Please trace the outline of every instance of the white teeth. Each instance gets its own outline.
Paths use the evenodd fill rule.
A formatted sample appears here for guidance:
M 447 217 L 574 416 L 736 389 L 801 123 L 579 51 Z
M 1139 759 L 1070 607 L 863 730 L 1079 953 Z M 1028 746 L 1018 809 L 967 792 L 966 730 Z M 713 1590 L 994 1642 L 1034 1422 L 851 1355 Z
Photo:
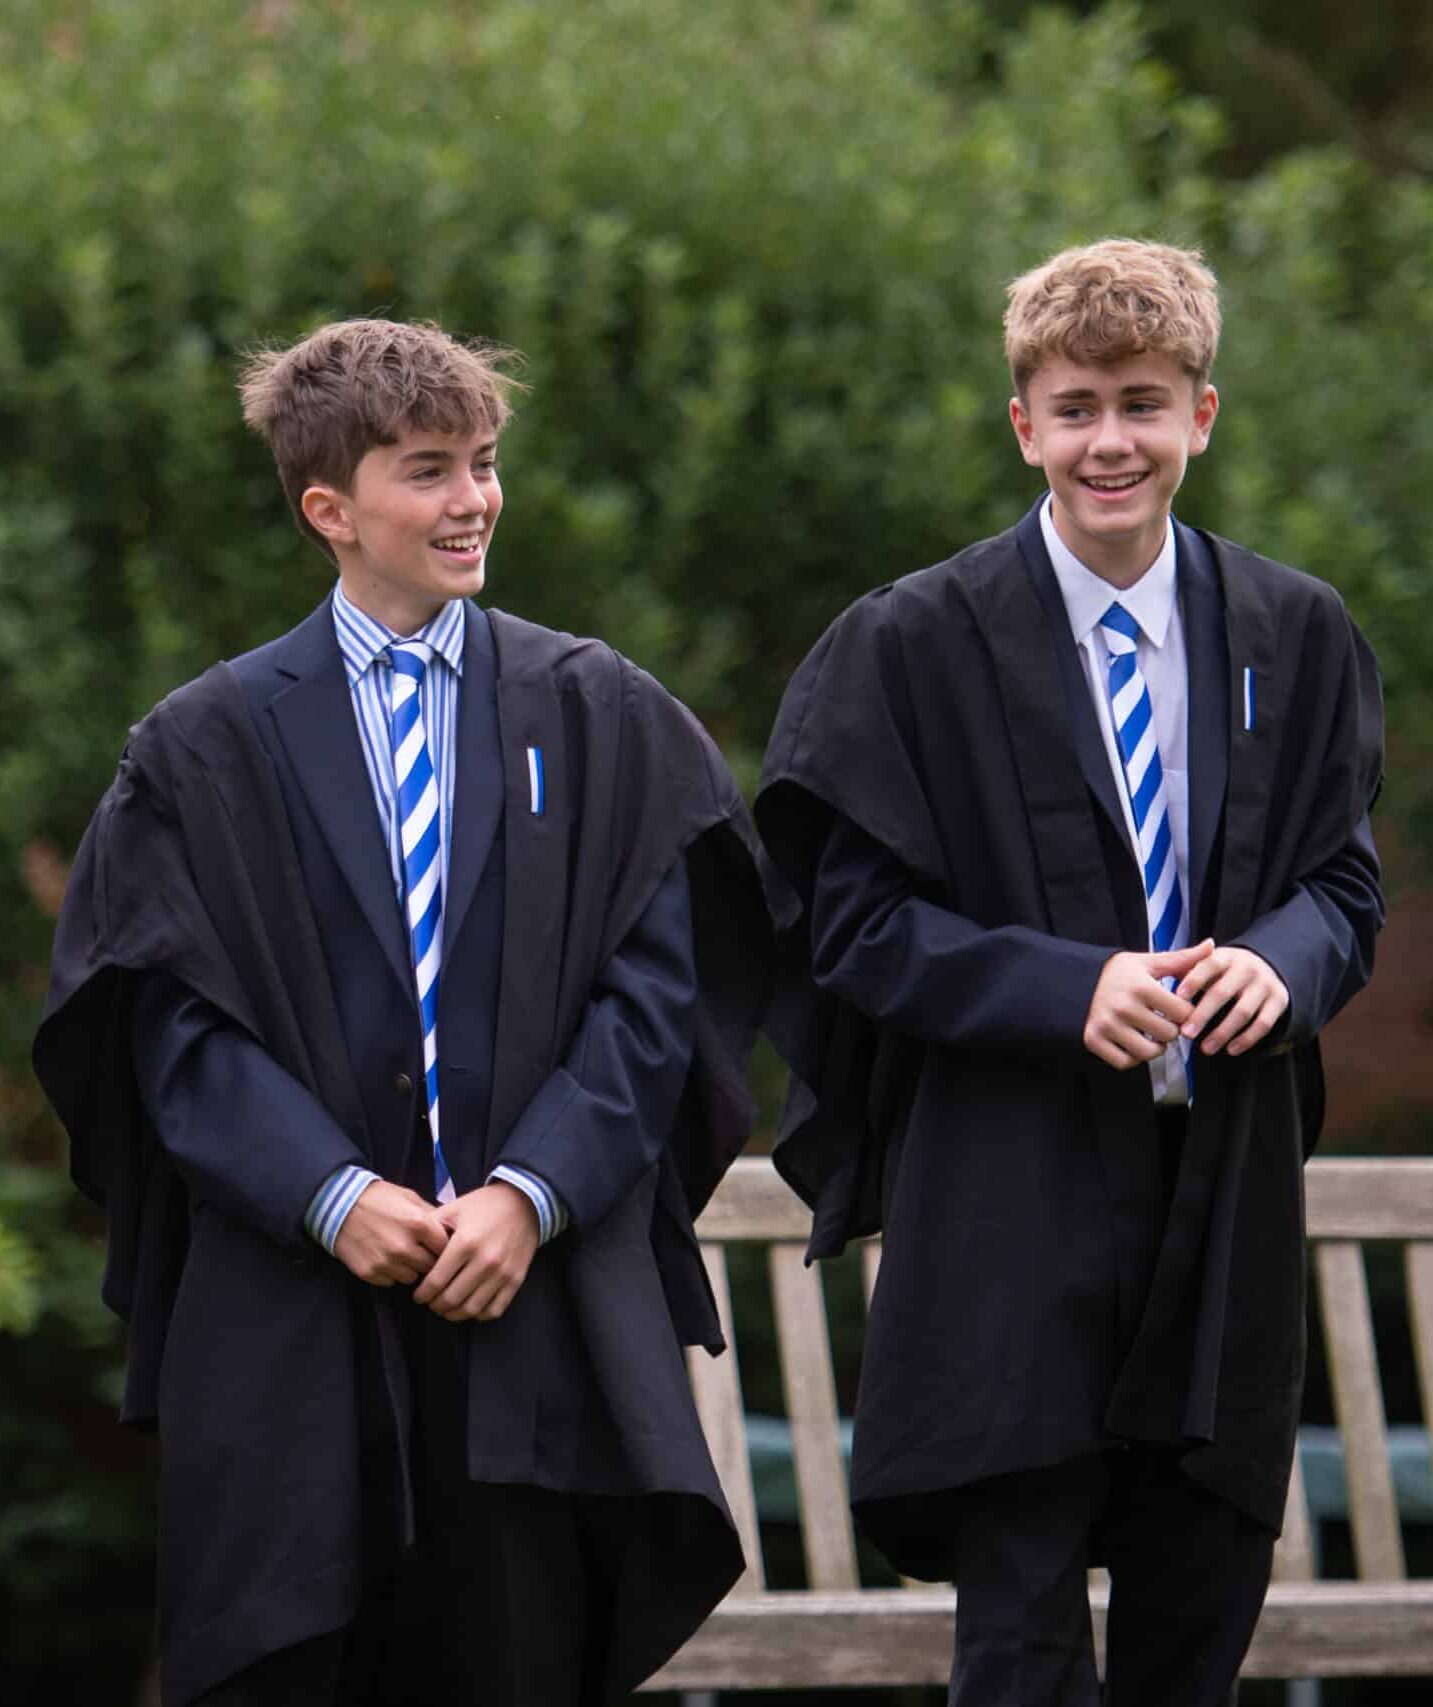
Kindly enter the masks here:
M 473 534 L 462 536 L 454 536 L 433 542 L 438 548 L 451 550 L 466 551 L 478 548 L 482 543 L 483 538 L 481 529 Z
M 1143 478 L 1143 474 L 1133 474 L 1122 477 L 1086 477 L 1085 483 L 1099 490 L 1119 490 L 1126 489 L 1136 484 Z

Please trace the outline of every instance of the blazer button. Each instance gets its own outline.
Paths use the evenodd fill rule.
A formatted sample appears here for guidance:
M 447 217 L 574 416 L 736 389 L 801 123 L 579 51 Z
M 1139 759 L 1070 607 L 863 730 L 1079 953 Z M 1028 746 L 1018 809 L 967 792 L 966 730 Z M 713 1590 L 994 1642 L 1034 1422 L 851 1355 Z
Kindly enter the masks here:
M 408 1074 L 401 1072 L 396 1075 L 394 1082 L 395 1091 L 401 1095 L 409 1095 L 413 1089 L 413 1081 Z

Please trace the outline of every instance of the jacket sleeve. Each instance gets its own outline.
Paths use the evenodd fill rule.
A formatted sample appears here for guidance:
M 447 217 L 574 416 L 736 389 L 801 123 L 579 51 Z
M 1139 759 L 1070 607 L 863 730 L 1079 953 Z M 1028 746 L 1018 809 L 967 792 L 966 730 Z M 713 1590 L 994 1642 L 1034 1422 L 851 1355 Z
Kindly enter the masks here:
M 683 1089 L 693 1049 L 697 992 L 686 862 L 679 858 L 665 875 L 640 918 L 602 968 L 566 1059 L 547 1079 L 514 1126 L 497 1162 L 532 1173 L 552 1188 L 579 1229 L 601 1220 L 659 1159 Z
M 171 974 L 153 971 L 140 978 L 135 998 L 133 1028 L 135 1072 L 141 1098 L 161 1143 L 194 1198 L 209 1201 L 285 1246 L 308 1246 L 303 1217 L 320 1185 L 340 1166 L 364 1163 L 362 1154 L 312 1094 L 277 1063 L 259 1044 Z
M 1258 954 L 1277 971 L 1290 993 L 1288 1016 L 1278 1035 L 1280 1042 L 1300 1043 L 1312 1038 L 1366 983 L 1372 972 L 1375 940 L 1384 918 L 1379 863 L 1367 814 L 1359 822 L 1343 848 L 1295 884 L 1286 899 L 1254 920 L 1233 942 Z
M 922 1040 L 964 1047 L 1079 1051 L 1094 986 L 1114 949 L 1074 942 L 1016 925 L 987 929 L 959 913 L 918 895 L 906 870 L 893 854 L 839 813 L 834 815 L 817 864 L 811 902 L 812 972 L 817 985 L 877 1023 L 892 1026 Z

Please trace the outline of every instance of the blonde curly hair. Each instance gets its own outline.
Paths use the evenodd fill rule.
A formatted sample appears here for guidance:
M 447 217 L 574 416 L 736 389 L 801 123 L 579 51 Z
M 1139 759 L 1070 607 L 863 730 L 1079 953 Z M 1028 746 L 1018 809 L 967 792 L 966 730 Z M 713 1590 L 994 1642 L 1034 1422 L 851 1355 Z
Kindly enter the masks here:
M 1152 351 L 1173 357 L 1199 387 L 1208 381 L 1217 350 L 1221 324 L 1217 280 L 1198 251 L 1133 239 L 1109 239 L 1086 246 L 1068 249 L 1014 280 L 1007 288 L 1008 304 L 1004 317 L 1005 351 L 1016 392 L 1023 396 L 1031 378 L 1044 362 L 1058 356 L 1082 364 L 1107 364 Z

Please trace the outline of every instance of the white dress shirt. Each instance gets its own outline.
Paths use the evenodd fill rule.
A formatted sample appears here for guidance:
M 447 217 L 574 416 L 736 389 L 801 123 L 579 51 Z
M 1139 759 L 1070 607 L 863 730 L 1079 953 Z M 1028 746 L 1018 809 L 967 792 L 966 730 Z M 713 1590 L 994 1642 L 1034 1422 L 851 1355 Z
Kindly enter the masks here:
M 392 673 L 388 645 L 401 637 L 351 603 L 336 583 L 332 597 L 333 618 L 372 792 L 389 855 L 399 907 L 403 907 L 404 873 L 391 736 Z M 418 689 L 425 732 L 439 788 L 441 894 L 447 894 L 455 779 L 458 710 L 466 633 L 463 601 L 449 601 L 415 636 L 434 649 Z M 381 1177 L 359 1164 L 342 1165 L 321 1184 L 305 1213 L 305 1228 L 331 1255 L 346 1217 L 365 1189 Z M 487 1177 L 514 1185 L 533 1203 L 543 1244 L 567 1227 L 569 1213 L 555 1191 L 532 1172 L 499 1163 Z
M 1185 645 L 1176 590 L 1176 550 L 1172 523 L 1167 524 L 1164 542 L 1153 563 L 1133 586 L 1119 590 L 1089 569 L 1066 546 L 1053 525 L 1051 498 L 1047 496 L 1039 512 L 1042 532 L 1077 647 L 1124 816 L 1131 854 L 1138 871 L 1138 837 L 1112 715 L 1108 688 L 1109 654 L 1097 625 L 1116 598 L 1139 625 L 1135 658 L 1148 688 L 1166 792 L 1177 869 L 1185 904 L 1185 917 L 1173 947 L 1184 947 L 1189 942 L 1189 884 L 1188 675 Z M 1184 1104 L 1190 1099 L 1183 1050 L 1178 1039 L 1150 1064 L 1154 1098 L 1161 1103 Z

